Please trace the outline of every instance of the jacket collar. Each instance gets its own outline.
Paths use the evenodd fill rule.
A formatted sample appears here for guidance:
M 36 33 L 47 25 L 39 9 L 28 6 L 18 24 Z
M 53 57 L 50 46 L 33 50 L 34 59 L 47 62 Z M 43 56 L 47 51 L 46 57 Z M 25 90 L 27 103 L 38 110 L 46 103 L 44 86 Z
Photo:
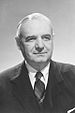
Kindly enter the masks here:
M 49 93 L 49 98 L 50 102 L 49 100 L 51 107 L 52 108 L 54 109 L 54 107 L 53 107 L 56 102 L 55 103 L 56 99 L 56 97 L 55 99 L 56 95 L 58 95 L 61 91 L 61 85 L 63 85 L 64 81 L 63 83 L 63 78 L 61 72 L 61 65 L 60 64 L 55 62 L 51 60 L 50 63 L 49 76 L 48 85 L 47 89 L 48 87 Z
M 18 70 L 14 78 L 13 76 L 11 80 L 12 89 L 13 87 L 12 92 L 13 96 L 16 97 L 17 101 L 19 101 L 19 104 L 22 106 L 23 110 L 29 111 L 27 112 L 29 113 L 33 112 L 33 107 L 37 109 L 36 104 L 37 104 L 34 97 L 35 97 L 34 93 L 33 92 L 31 84 L 29 79 L 28 72 L 28 71 L 25 65 L 25 62 L 23 62 L 20 67 L 17 68 Z
M 63 78 L 61 72 L 61 65 L 58 64 L 60 63 L 55 62 L 51 60 L 50 59 L 50 64 L 49 73 L 51 73 L 56 76 L 53 77 L 59 82 L 63 81 Z M 11 76 L 11 80 L 16 80 L 14 79 L 18 78 L 22 71 L 22 69 L 25 64 L 25 61 L 24 61 L 18 65 L 15 70 L 14 75 L 15 76 Z M 25 65 L 25 69 L 26 73 L 28 73 L 28 71 Z
M 58 63 L 51 60 L 50 63 L 51 61 L 51 66 L 50 71 L 52 74 L 53 76 L 54 74 L 53 78 L 56 79 L 57 82 L 59 83 L 63 81 L 63 77 L 61 72 L 62 64 L 63 63 Z

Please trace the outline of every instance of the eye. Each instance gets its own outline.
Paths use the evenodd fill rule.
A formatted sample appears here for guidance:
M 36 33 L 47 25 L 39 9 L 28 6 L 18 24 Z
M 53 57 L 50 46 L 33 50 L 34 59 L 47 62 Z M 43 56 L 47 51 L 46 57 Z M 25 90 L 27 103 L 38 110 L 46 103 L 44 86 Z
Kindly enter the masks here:
M 47 35 L 43 35 L 42 38 L 42 39 L 47 40 L 51 40 L 51 35 L 49 34 L 45 34 Z
M 33 41 L 36 40 L 36 36 L 29 36 L 25 38 L 25 42 Z

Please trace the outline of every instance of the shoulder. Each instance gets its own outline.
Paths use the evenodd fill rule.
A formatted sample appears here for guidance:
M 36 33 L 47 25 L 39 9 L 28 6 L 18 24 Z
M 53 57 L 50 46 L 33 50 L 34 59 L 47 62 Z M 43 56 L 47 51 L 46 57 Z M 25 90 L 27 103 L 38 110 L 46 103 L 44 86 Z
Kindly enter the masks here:
M 73 75 L 75 75 L 75 65 L 70 64 L 66 63 L 57 62 L 53 61 L 53 64 L 57 70 L 61 72 L 63 74 L 67 74 L 65 75 L 69 74 L 70 75 L 71 73 L 71 77 Z
M 75 94 L 75 65 L 69 64 L 64 63 L 54 62 L 54 64 L 56 68 L 56 70 L 58 70 L 60 74 L 62 77 L 62 78 L 65 88 L 68 88 L 66 89 L 74 94 Z
M 63 79 L 67 79 L 71 81 L 72 79 L 75 83 L 75 65 L 70 64 L 66 63 L 54 62 L 54 63 L 56 70 L 58 70 L 61 75 L 62 75 Z
M 10 80 L 18 75 L 19 75 L 20 70 L 22 65 L 22 63 L 16 65 L 15 66 L 8 69 L 0 73 L 0 87 L 5 84 L 6 84 L 6 82 L 10 81 Z

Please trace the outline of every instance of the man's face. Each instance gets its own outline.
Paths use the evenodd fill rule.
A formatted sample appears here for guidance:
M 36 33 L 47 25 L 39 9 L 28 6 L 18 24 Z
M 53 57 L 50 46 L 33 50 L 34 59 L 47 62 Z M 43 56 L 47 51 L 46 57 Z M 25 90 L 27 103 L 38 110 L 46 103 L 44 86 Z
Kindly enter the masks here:
M 22 25 L 21 29 L 22 33 L 21 31 L 23 37 L 22 40 L 22 48 L 21 50 L 25 58 L 29 63 L 32 62 L 38 63 L 39 62 L 48 62 L 48 59 L 49 61 L 52 55 L 53 47 L 53 42 L 51 34 L 51 29 L 49 24 L 48 21 L 44 20 L 30 20 L 32 21 L 28 21 Z

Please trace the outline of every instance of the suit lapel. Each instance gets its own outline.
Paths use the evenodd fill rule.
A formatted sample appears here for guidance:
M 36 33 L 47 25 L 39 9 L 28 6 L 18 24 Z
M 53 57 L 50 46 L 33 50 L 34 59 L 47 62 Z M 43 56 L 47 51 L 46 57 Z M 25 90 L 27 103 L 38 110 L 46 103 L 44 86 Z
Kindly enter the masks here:
M 13 92 L 12 92 L 15 97 L 16 97 L 20 104 L 23 108 L 24 109 L 26 109 L 28 111 L 30 112 L 28 113 L 33 112 L 34 108 L 37 109 L 38 106 L 37 103 L 33 90 L 29 79 L 28 72 L 26 68 L 25 63 L 23 63 L 20 70 L 19 75 L 18 77 L 11 81 L 13 89 Z
M 59 86 L 63 83 L 63 79 L 61 73 L 60 74 L 60 69 L 57 69 L 58 65 L 57 67 L 56 63 L 51 60 L 50 65 L 49 73 L 49 77 L 47 86 L 45 99 L 44 103 L 46 103 L 50 102 L 49 103 L 50 106 L 48 107 L 53 110 L 55 105 L 54 105 L 56 102 L 56 95 L 58 95 L 61 91 L 61 89 L 57 86 Z M 48 105 L 48 104 L 45 104 L 47 105 Z M 56 91 L 57 90 L 59 91 Z

